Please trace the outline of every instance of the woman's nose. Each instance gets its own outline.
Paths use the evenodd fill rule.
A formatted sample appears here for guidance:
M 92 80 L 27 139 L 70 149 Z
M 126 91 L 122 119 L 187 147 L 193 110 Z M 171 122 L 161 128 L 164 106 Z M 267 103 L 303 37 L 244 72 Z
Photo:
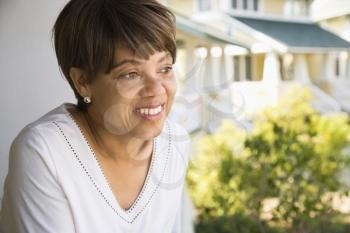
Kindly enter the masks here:
M 165 90 L 160 79 L 155 75 L 145 75 L 144 80 L 143 78 L 143 83 L 142 96 L 158 96 L 164 93 L 165 91 Z

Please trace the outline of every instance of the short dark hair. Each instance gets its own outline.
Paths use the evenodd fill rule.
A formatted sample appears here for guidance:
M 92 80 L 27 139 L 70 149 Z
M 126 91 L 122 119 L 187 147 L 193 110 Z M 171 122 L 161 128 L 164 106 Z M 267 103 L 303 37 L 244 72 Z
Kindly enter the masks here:
M 154 0 L 70 0 L 60 13 L 53 28 L 54 45 L 59 66 L 63 74 L 71 86 L 78 101 L 78 108 L 83 111 L 86 110 L 86 106 L 82 98 L 76 90 L 69 74 L 70 68 L 75 67 L 83 69 L 88 75 L 91 83 L 99 72 L 103 72 L 108 73 L 112 66 L 114 61 L 115 48 L 118 43 L 123 43 L 138 56 L 146 59 L 156 51 L 166 51 L 171 54 L 174 64 L 176 59 L 175 16 L 171 11 L 161 4 Z

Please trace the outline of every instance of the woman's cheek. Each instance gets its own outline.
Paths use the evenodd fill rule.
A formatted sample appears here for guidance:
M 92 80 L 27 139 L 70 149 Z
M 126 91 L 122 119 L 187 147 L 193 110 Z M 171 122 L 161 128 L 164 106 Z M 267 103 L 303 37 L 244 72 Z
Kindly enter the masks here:
M 176 94 L 177 88 L 177 83 L 175 78 L 174 76 L 168 80 L 167 81 L 167 88 L 170 95 L 174 96 Z
M 115 90 L 118 96 L 119 96 L 123 99 L 127 99 L 130 100 L 135 98 L 137 94 L 137 93 L 142 87 L 138 85 L 130 83 L 120 81 L 115 83 Z
M 172 80 L 168 83 L 167 88 L 167 100 L 168 98 L 167 103 L 167 116 L 171 110 L 174 100 L 175 95 L 177 90 L 177 84 L 175 80 L 176 79 Z
M 104 126 L 106 130 L 113 134 L 119 135 L 123 135 L 128 133 L 139 123 L 135 119 L 134 114 L 133 116 L 134 110 L 134 106 L 133 102 L 129 99 L 125 98 L 118 94 L 114 94 L 113 96 L 110 96 L 109 103 L 104 109 L 103 116 L 103 120 Z

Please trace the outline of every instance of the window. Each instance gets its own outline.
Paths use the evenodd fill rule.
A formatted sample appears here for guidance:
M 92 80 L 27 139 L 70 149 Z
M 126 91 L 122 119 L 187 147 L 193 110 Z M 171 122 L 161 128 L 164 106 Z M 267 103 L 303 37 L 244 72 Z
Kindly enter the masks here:
M 258 11 L 258 0 L 254 0 L 253 3 L 253 9 L 254 11 Z
M 309 13 L 309 9 L 311 2 L 307 0 L 287 0 L 285 3 L 284 8 L 284 12 L 286 15 L 295 16 L 307 16 Z
M 340 60 L 338 56 L 335 61 L 335 73 L 336 77 L 339 77 L 340 75 Z
M 232 5 L 231 5 L 233 9 L 236 9 L 237 7 L 237 0 L 232 0 Z
M 345 78 L 349 76 L 350 76 L 350 74 L 348 74 L 350 68 L 349 65 L 349 53 L 345 51 L 343 51 L 338 54 L 335 59 L 334 66 L 335 76 L 338 78 Z
M 232 9 L 248 11 L 258 11 L 259 0 L 231 0 L 231 5 Z
M 252 65 L 251 56 L 249 55 L 244 55 L 242 56 L 235 56 L 233 57 L 234 69 L 234 78 L 233 76 L 234 81 L 250 81 L 253 79 L 252 74 Z
M 240 74 L 239 70 L 240 66 L 239 62 L 239 58 L 238 56 L 234 56 L 233 58 L 234 66 L 234 81 L 240 81 Z
M 246 80 L 252 81 L 252 67 L 251 56 L 249 55 L 245 57 L 245 66 L 246 70 L 245 74 L 246 72 L 245 76 L 246 74 Z
M 199 11 L 207 11 L 211 9 L 213 7 L 211 6 L 212 4 L 211 0 L 199 0 Z
M 281 72 L 282 76 L 282 80 L 293 80 L 294 74 L 294 58 L 292 54 L 286 54 L 281 57 L 280 56 Z
M 247 0 L 243 0 L 243 8 L 244 10 L 248 10 L 248 4 Z

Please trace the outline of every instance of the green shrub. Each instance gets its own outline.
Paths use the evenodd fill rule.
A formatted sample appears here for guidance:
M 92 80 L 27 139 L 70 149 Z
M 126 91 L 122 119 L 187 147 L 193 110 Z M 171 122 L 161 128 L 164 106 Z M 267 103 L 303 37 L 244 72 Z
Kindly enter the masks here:
M 308 105 L 309 99 L 307 92 L 298 90 L 294 93 L 293 100 L 287 99 L 281 102 L 277 107 L 266 109 L 254 118 L 254 131 L 246 132 L 235 127 L 231 121 L 224 121 L 222 125 L 214 134 L 204 136 L 196 142 L 193 157 L 188 174 L 187 180 L 191 196 L 198 211 L 198 217 L 196 225 L 197 232 L 231 233 L 278 232 L 308 233 L 315 232 L 350 232 L 349 222 L 349 215 L 344 214 L 335 209 L 332 203 L 334 198 L 340 196 L 350 197 L 348 190 L 340 181 L 339 174 L 344 168 L 350 164 L 349 154 L 344 150 L 350 146 L 350 128 L 348 116 L 343 114 L 321 115 Z

